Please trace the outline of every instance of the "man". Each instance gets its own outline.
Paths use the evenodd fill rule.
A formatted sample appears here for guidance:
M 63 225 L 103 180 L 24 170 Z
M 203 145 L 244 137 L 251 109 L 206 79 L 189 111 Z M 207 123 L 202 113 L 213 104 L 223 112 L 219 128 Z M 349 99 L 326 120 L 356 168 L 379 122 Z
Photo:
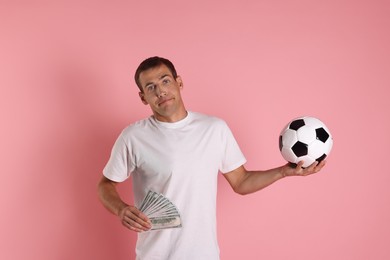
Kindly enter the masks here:
M 139 96 L 144 105 L 149 105 L 153 113 L 151 117 L 134 123 L 123 130 L 113 148 L 110 159 L 103 171 L 104 175 L 99 184 L 99 197 L 105 207 L 120 218 L 123 225 L 129 229 L 139 233 L 136 248 L 137 259 L 165 259 L 196 260 L 205 259 L 210 260 L 219 259 L 219 251 L 216 235 L 216 200 L 218 172 L 222 172 L 234 191 L 240 194 L 248 194 L 259 190 L 287 176 L 306 176 L 319 171 L 325 165 L 325 161 L 303 169 L 301 161 L 295 169 L 287 165 L 264 171 L 247 171 L 244 166 L 246 160 L 226 123 L 220 119 L 189 111 L 185 107 L 181 94 L 183 80 L 177 74 L 173 64 L 168 59 L 153 57 L 141 62 L 135 74 L 135 80 L 139 89 Z M 175 204 L 181 215 L 182 227 L 156 231 L 151 229 L 150 220 L 138 208 L 149 189 L 162 194 Z M 135 205 L 129 205 L 121 199 L 116 189 L 117 183 L 125 181 L 131 175 L 133 179 L 133 184 Z

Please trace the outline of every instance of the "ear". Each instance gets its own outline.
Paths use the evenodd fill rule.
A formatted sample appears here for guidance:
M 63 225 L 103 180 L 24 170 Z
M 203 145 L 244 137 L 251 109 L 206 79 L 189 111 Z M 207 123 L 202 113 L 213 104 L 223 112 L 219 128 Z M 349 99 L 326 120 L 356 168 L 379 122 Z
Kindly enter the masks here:
M 144 105 L 148 105 L 148 103 L 145 99 L 144 97 L 144 93 L 143 92 L 139 92 L 139 96 L 141 100 Z
M 176 81 L 178 84 L 180 89 L 182 89 L 184 85 L 183 84 L 182 78 L 179 76 L 176 77 Z

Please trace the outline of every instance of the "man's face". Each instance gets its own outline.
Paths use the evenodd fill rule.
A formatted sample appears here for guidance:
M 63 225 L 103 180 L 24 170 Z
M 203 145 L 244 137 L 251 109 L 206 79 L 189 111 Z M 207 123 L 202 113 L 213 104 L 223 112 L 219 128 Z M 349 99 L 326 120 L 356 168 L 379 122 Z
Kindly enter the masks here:
M 174 122 L 181 119 L 187 114 L 182 100 L 180 91 L 183 85 L 180 76 L 175 79 L 169 69 L 164 65 L 141 72 L 139 79 L 143 91 L 138 93 L 143 103 L 150 106 L 157 120 L 167 122 Z

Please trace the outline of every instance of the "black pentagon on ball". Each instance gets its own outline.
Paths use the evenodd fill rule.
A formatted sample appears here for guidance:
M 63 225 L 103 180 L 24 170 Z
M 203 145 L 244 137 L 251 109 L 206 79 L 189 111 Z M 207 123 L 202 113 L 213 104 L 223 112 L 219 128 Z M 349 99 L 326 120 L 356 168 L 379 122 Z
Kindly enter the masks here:
M 279 137 L 279 150 L 281 151 L 283 146 L 283 142 L 282 138 L 283 138 L 281 134 Z
M 307 144 L 303 143 L 299 141 L 295 143 L 292 147 L 293 148 L 291 148 L 294 153 L 297 157 L 300 157 L 308 154 L 308 148 Z
M 321 127 L 321 128 L 316 129 L 316 138 L 324 143 L 328 140 L 329 136 L 330 136 L 325 129 Z
M 299 119 L 292 121 L 290 124 L 289 128 L 293 130 L 297 130 L 301 127 L 305 125 L 305 123 L 303 119 Z
M 316 159 L 316 161 L 320 162 L 324 160 L 327 156 L 328 155 L 324 154 L 323 155 Z

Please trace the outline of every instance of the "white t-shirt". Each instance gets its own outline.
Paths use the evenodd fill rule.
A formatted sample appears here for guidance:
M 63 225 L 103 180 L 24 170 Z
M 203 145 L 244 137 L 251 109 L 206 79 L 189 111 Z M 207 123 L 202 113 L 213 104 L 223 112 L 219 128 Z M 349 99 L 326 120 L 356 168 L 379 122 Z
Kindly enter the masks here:
M 213 260 L 219 259 L 219 250 L 216 232 L 216 208 L 217 180 L 218 172 L 226 173 L 235 169 L 244 164 L 246 160 L 226 123 L 222 119 L 188 111 L 186 118 L 174 123 L 158 122 L 153 116 L 135 123 L 125 128 L 115 143 L 109 160 L 103 171 L 104 176 L 113 181 L 122 182 L 132 175 L 135 205 L 139 206 L 149 189 L 162 194 L 176 205 L 181 216 L 182 224 L 181 228 L 166 229 L 157 231 L 150 231 L 139 233 L 136 248 L 137 260 L 165 260 L 198 260 L 202 259 Z

